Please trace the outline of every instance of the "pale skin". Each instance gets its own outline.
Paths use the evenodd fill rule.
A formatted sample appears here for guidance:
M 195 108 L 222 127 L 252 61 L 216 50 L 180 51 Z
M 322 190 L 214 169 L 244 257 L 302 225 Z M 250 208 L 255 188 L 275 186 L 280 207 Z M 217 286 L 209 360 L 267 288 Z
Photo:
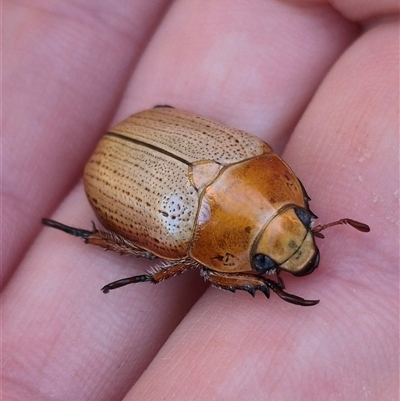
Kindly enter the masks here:
M 336 1 L 335 8 L 325 3 L 252 1 L 176 1 L 172 6 L 162 1 L 108 2 L 104 1 L 44 2 L 22 0 L 4 2 L 3 144 L 2 333 L 2 400 L 79 400 L 209 400 L 213 399 L 296 400 L 389 400 L 398 398 L 398 282 L 399 276 L 398 193 L 398 30 L 396 1 Z M 99 290 L 108 282 L 143 272 L 154 263 L 125 257 L 97 248 L 40 224 L 41 217 L 52 218 L 70 225 L 90 229 L 95 216 L 86 199 L 81 179 L 83 166 L 104 130 L 130 115 L 158 104 L 169 104 L 251 132 L 269 143 L 295 171 L 312 199 L 310 206 L 323 224 L 346 216 L 367 223 L 372 229 L 367 235 L 345 226 L 332 227 L 318 243 L 321 254 L 320 266 L 312 275 L 300 278 L 282 274 L 288 291 L 309 299 L 321 299 L 318 305 L 305 308 L 285 303 L 273 293 L 268 301 L 263 294 L 231 293 L 207 287 L 195 270 L 159 284 L 139 283 L 104 294 Z

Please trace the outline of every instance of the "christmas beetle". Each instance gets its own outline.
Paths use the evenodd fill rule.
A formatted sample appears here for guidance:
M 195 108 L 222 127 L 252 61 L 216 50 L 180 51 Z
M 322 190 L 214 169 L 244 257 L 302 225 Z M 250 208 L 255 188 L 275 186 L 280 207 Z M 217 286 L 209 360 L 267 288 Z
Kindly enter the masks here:
M 297 276 L 310 274 L 319 264 L 319 253 L 314 237 L 322 237 L 321 231 L 333 225 L 348 224 L 362 232 L 369 232 L 368 225 L 349 219 L 342 219 L 326 225 L 313 225 L 316 216 L 310 211 L 306 190 L 288 165 L 263 141 L 246 133 L 196 115 L 166 106 L 158 107 L 135 114 L 114 127 L 102 137 L 84 171 L 84 184 L 87 197 L 99 220 L 106 230 L 98 230 L 93 223 L 92 230 L 77 229 L 49 219 L 43 219 L 43 224 L 82 238 L 87 243 L 132 256 L 153 259 L 160 258 L 165 261 L 144 274 L 118 280 L 103 287 L 104 293 L 131 283 L 146 282 L 157 283 L 193 268 L 199 268 L 203 278 L 216 287 L 232 291 L 245 290 L 253 296 L 258 289 L 268 297 L 271 290 L 284 300 L 297 305 L 308 306 L 318 304 L 318 300 L 307 300 L 284 291 L 284 283 L 279 275 L 282 270 Z

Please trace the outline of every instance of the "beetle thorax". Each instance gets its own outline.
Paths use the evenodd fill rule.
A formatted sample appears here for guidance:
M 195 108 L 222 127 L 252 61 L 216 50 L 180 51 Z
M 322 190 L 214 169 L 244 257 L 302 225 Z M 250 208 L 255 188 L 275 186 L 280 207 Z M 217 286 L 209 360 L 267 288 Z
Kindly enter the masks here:
M 279 229 L 275 236 L 281 236 L 283 229 L 290 224 L 294 228 L 295 222 L 286 222 L 286 217 L 282 219 L 283 226 L 268 228 L 271 219 L 279 223 L 274 216 L 287 205 L 298 205 L 301 209 L 307 206 L 301 185 L 293 173 L 288 167 L 277 155 L 268 154 L 223 168 L 218 177 L 203 193 L 200 202 L 195 231 L 190 250 L 190 256 L 197 261 L 207 267 L 217 271 L 248 272 L 252 271 L 251 261 L 255 251 L 264 247 L 268 249 L 274 248 L 268 240 L 267 236 L 276 229 Z M 275 245 L 274 255 L 279 253 L 278 248 L 282 243 L 275 239 Z M 301 241 L 304 241 L 305 229 L 302 225 Z M 281 251 L 281 261 L 286 260 Z M 285 253 L 293 255 L 294 250 Z

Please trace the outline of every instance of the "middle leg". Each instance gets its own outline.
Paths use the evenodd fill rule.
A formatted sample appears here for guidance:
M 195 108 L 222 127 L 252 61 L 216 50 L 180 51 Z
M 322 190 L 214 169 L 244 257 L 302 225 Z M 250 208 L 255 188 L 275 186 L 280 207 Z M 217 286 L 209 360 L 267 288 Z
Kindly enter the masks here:
M 102 288 L 103 293 L 107 293 L 111 290 L 130 284 L 142 282 L 150 282 L 156 284 L 162 281 L 175 276 L 181 274 L 194 267 L 196 267 L 196 263 L 189 258 L 179 260 L 171 261 L 164 261 L 161 265 L 153 267 L 146 274 L 134 276 L 118 280 L 114 282 L 110 283 Z

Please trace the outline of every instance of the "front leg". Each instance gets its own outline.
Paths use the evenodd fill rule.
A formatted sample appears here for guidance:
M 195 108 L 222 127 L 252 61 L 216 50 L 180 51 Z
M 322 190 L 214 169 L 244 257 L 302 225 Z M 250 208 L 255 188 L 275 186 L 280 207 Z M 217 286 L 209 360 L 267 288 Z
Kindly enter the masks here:
M 286 293 L 284 290 L 284 284 L 282 280 L 278 275 L 277 282 L 263 276 L 243 273 L 226 273 L 218 272 L 203 268 L 201 272 L 202 275 L 205 280 L 210 282 L 213 286 L 234 292 L 237 290 L 243 290 L 249 292 L 253 297 L 258 289 L 262 292 L 269 298 L 270 294 L 270 290 L 274 291 L 280 298 L 290 303 L 303 306 L 309 306 L 317 304 L 319 300 L 307 300 L 292 294 Z

